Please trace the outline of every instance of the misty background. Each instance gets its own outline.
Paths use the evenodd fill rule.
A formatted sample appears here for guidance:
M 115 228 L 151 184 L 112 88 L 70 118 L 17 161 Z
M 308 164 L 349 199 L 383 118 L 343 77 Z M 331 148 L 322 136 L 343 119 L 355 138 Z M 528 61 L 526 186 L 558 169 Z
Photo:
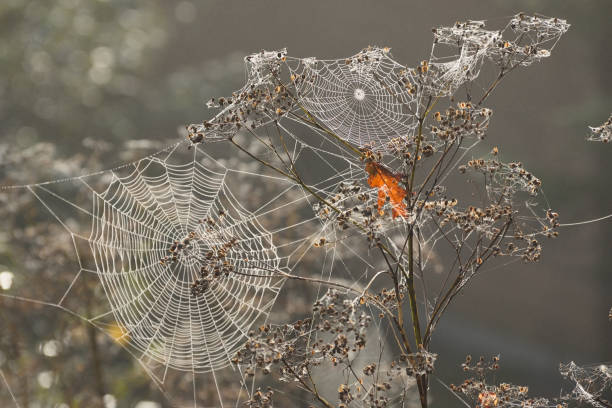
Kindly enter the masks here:
M 509 18 L 520 11 L 567 19 L 572 26 L 547 60 L 509 75 L 486 103 L 494 112 L 485 146 L 499 146 L 504 161 L 518 161 L 542 180 L 547 200 L 565 224 L 595 218 L 612 213 L 612 192 L 610 188 L 612 145 L 585 142 L 589 125 L 599 126 L 612 112 L 612 1 L 525 0 L 458 1 L 205 1 L 197 2 L 85 0 L 36 1 L 3 0 L 0 6 L 0 164 L 5 185 L 15 181 L 7 169 L 18 169 L 21 180 L 28 183 L 109 168 L 145 155 L 180 139 L 185 125 L 211 117 L 204 104 L 209 98 L 229 94 L 244 83 L 243 57 L 258 50 L 285 48 L 295 57 L 344 58 L 369 45 L 389 46 L 395 59 L 411 67 L 430 55 L 433 27 L 468 19 L 487 20 L 487 28 L 502 28 Z M 532 395 L 558 396 L 562 383 L 557 364 L 571 360 L 584 364 L 612 361 L 612 323 L 607 319 L 612 302 L 612 221 L 607 221 L 560 229 L 559 239 L 543 241 L 543 258 L 538 264 L 517 263 L 488 272 L 475 279 L 449 309 L 437 329 L 431 350 L 439 354 L 436 375 L 450 383 L 464 380 L 459 366 L 466 355 L 501 355 L 500 381 L 529 385 Z M 166 404 L 148 384 L 146 376 L 130 363 L 128 354 L 115 351 L 104 363 L 107 392 L 118 396 L 118 407 L 133 406 L 144 399 Z M 28 317 L 26 307 L 0 303 L 0 347 L 6 346 L 0 365 L 14 357 L 9 346 L 18 338 L 36 352 L 36 330 L 27 330 L 25 321 L 13 319 L 17 312 Z M 43 144 L 52 144 L 57 158 L 79 157 L 70 168 L 52 169 L 34 154 L 15 162 L 12 154 Z M 74 393 L 88 393 L 100 385 L 86 378 L 90 370 L 87 349 L 79 351 L 71 365 L 82 381 Z M 0 248 L 0 270 L 15 271 L 24 263 L 12 258 L 10 243 L 2 241 Z M 455 406 L 446 391 L 433 381 L 433 406 Z M 33 358 L 23 362 L 36 384 L 36 364 Z M 6 386 L 0 381 L 0 401 L 10 401 Z M 46 327 L 42 331 L 70 330 L 68 326 Z M 19 379 L 7 379 L 13 386 Z

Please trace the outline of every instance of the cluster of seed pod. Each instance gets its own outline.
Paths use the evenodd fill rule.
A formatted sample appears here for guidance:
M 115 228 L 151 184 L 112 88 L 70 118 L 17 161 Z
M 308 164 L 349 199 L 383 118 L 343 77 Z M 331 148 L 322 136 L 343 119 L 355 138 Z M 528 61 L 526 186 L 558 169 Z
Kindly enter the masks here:
M 163 257 L 159 262 L 163 265 L 168 265 L 166 264 L 177 262 L 187 249 L 191 248 L 191 241 L 196 237 L 196 233 L 192 231 L 188 234 L 189 235 L 180 241 L 176 240 L 171 244 L 168 250 L 170 254 Z
M 257 369 L 265 375 L 271 374 L 275 366 L 282 378 L 287 378 L 290 382 L 307 376 L 306 368 L 318 365 L 321 360 L 313 348 L 309 353 L 307 347 L 308 339 L 311 333 L 311 319 L 305 319 L 294 323 L 277 326 L 263 325 L 257 329 L 249 331 L 247 340 L 241 349 L 236 352 L 232 359 L 232 364 L 245 366 L 245 373 L 250 376 L 254 376 Z
M 605 407 L 612 406 L 610 399 L 612 396 L 612 364 L 598 364 L 583 366 L 578 365 L 572 361 L 566 364 L 560 364 L 559 370 L 562 376 L 573 383 L 574 389 L 569 393 L 562 396 L 563 400 L 578 401 L 596 407 Z
M 286 50 L 270 52 L 262 52 L 245 57 L 248 74 L 247 82 L 242 89 L 233 93 L 231 97 L 212 98 L 207 103 L 208 108 L 217 108 L 221 110 L 215 117 L 199 124 L 192 124 L 187 127 L 187 137 L 193 146 L 207 140 L 230 139 L 236 135 L 238 131 L 245 128 L 252 131 L 258 127 L 275 120 L 286 114 L 295 106 L 295 99 L 290 90 L 283 83 L 280 77 L 280 63 L 286 61 Z
M 272 408 L 273 404 L 273 398 L 274 392 L 269 386 L 264 393 L 259 387 L 248 400 L 244 402 L 244 405 L 250 408 Z
M 191 295 L 195 297 L 204 294 L 208 289 L 212 282 L 223 276 L 229 276 L 234 270 L 234 264 L 226 258 L 237 242 L 237 238 L 231 238 L 230 240 L 218 246 L 214 246 L 199 259 L 200 263 L 200 269 L 198 278 L 194 280 L 191 286 Z
M 388 375 L 391 377 L 395 377 L 405 375 L 409 377 L 416 377 L 432 373 L 434 370 L 435 363 L 437 359 L 437 354 L 428 351 L 420 347 L 418 351 L 413 353 L 401 355 L 399 361 L 392 361 L 388 370 Z
M 512 407 L 551 408 L 565 408 L 568 406 L 561 401 L 544 398 L 530 398 L 528 395 L 528 387 L 515 385 L 507 383 L 492 384 L 488 384 L 487 379 L 489 374 L 499 369 L 499 356 L 495 356 L 488 360 L 481 356 L 474 364 L 471 356 L 467 355 L 465 362 L 461 366 L 464 372 L 473 374 L 472 376 L 459 385 L 450 384 L 450 388 L 455 392 L 466 396 L 475 403 L 477 408 Z
M 500 38 L 501 34 L 499 31 L 486 30 L 484 21 L 469 20 L 462 22 L 457 22 L 451 26 L 445 26 L 432 29 L 434 36 L 434 44 L 462 45 L 465 43 L 483 48 L 490 42 Z
M 245 366 L 246 375 L 255 375 L 255 371 L 259 369 L 264 374 L 270 374 L 276 366 L 280 377 L 289 381 L 308 381 L 309 370 L 326 362 L 333 367 L 340 365 L 344 367 L 366 346 L 366 332 L 371 322 L 371 316 L 359 310 L 363 305 L 357 304 L 350 300 L 344 300 L 337 291 L 331 290 L 313 305 L 313 318 L 298 321 L 294 323 L 277 326 L 263 325 L 256 330 L 249 332 L 246 344 L 233 356 L 232 363 Z M 314 340 L 311 337 L 313 332 L 318 333 L 318 339 Z
M 450 107 L 444 112 L 435 112 L 433 116 L 435 122 L 430 127 L 431 134 L 433 135 L 435 141 L 451 141 L 465 138 L 466 137 L 475 137 L 481 140 L 484 139 L 492 113 L 491 109 L 485 108 L 474 108 L 470 102 L 461 102 L 457 104 L 457 108 Z
M 597 141 L 605 143 L 611 142 L 612 138 L 612 114 L 602 125 L 593 127 L 589 127 L 591 134 L 587 140 L 592 141 Z
M 542 184 L 541 180 L 528 171 L 524 169 L 521 162 L 515 162 L 505 163 L 495 159 L 474 159 L 467 162 L 467 167 L 477 172 L 491 176 L 494 182 L 488 186 L 489 192 L 497 192 L 506 196 L 507 199 L 511 199 L 514 193 L 518 191 L 524 191 L 536 196 Z M 466 167 L 459 167 L 460 172 L 466 172 Z

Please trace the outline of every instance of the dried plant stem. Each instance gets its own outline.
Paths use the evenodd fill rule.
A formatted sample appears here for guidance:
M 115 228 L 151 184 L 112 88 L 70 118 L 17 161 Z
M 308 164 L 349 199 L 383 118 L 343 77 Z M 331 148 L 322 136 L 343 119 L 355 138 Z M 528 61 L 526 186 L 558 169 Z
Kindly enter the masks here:
M 491 84 L 485 93 L 481 98 L 477 104 L 479 107 L 491 93 L 499 84 L 503 77 L 512 71 L 519 66 L 525 61 L 526 61 L 528 57 L 526 55 L 522 60 L 510 66 L 507 70 L 502 67 L 497 77 Z
M 399 289 L 399 281 L 397 273 L 394 273 L 393 268 L 390 263 L 385 253 L 379 245 L 382 254 L 389 268 L 391 276 L 394 282 L 395 294 L 397 305 L 397 316 L 394 316 L 394 318 L 400 331 L 401 336 L 404 343 L 404 346 L 409 354 L 411 351 L 410 343 L 404 328 L 403 316 L 402 305 L 402 300 L 401 295 Z
M 306 390 L 315 396 L 320 403 L 324 406 L 328 408 L 334 408 L 334 406 L 330 403 L 323 397 L 318 392 L 310 374 L 310 372 L 308 369 L 308 375 L 311 382 L 311 386 L 303 380 L 301 376 L 296 373 L 293 368 L 286 360 L 287 359 L 282 358 L 282 361 L 287 370 L 289 370 L 294 377 L 299 381 Z
M 231 143 L 235 145 L 236 147 L 261 164 L 275 171 L 298 184 L 319 201 L 327 206 L 340 215 L 342 211 L 321 196 L 310 187 L 304 183 L 296 172 L 292 170 L 293 175 L 286 172 L 266 161 L 254 155 L 234 140 L 230 139 Z M 398 317 L 385 308 L 386 312 L 393 316 L 393 321 L 400 333 L 402 339 L 401 348 L 405 349 L 407 353 L 412 353 L 412 349 L 406 333 L 404 327 L 402 315 L 402 311 L 401 298 L 399 298 L 399 283 L 396 288 L 398 307 Z M 384 255 L 390 257 L 392 261 L 398 265 L 398 267 L 404 276 L 408 276 L 399 261 L 385 245 L 380 242 L 376 244 Z M 364 228 L 357 222 L 349 218 L 349 222 L 362 232 L 366 232 Z M 395 280 L 397 277 L 397 273 L 393 273 L 393 268 L 390 267 L 390 274 Z M 418 313 L 415 315 L 411 306 L 413 322 L 415 318 L 418 323 Z M 289 156 L 289 161 L 291 165 L 291 169 L 294 169 L 293 163 Z M 412 300 L 416 309 L 416 295 Z M 420 344 L 418 341 L 416 344 Z
M 600 397 L 594 397 L 594 400 L 603 406 L 603 407 L 608 408 L 612 408 L 612 403 L 611 405 L 608 401 L 604 400 Z
M 303 122 L 314 126 L 325 133 L 333 138 L 342 144 L 350 150 L 355 153 L 361 158 L 363 158 L 363 153 L 345 140 L 341 138 L 332 131 L 326 127 L 320 124 L 308 110 L 301 104 L 296 96 L 291 92 L 289 87 L 282 81 L 274 71 L 270 70 L 271 75 L 274 77 L 278 84 L 284 88 L 287 93 L 298 107 L 303 111 L 306 116 L 306 119 L 294 113 L 288 112 Z
M 431 338 L 432 331 L 438 321 L 446 308 L 458 292 L 456 292 L 456 288 L 460 285 L 464 277 L 465 270 L 462 267 L 457 277 L 449 289 L 441 300 L 437 302 L 425 332 L 424 343 L 425 347 L 429 345 Z M 483 260 L 482 264 L 484 264 L 488 258 L 492 255 L 491 248 L 504 237 L 511 224 L 511 220 L 508 220 L 491 241 L 487 248 L 483 252 Z M 470 258 L 473 257 L 482 239 L 482 236 L 475 246 L 474 250 Z M 477 265 L 473 273 L 477 272 L 481 265 Z M 468 259 L 469 264 L 470 259 Z
M 495 80 L 493 81 L 487 90 L 483 95 L 479 101 L 478 100 L 477 106 L 480 106 L 489 95 L 497 86 L 505 74 L 503 69 L 502 69 Z
M 299 174 L 292 175 L 265 161 L 254 155 L 232 139 L 229 141 L 239 149 L 261 164 L 275 171 L 298 184 L 319 201 L 327 206 L 339 215 L 342 211 L 320 195 L 300 179 Z M 376 244 L 389 256 L 390 256 L 394 263 L 398 262 L 397 258 L 392 253 L 387 246 L 381 243 Z M 367 232 L 363 226 L 353 219 L 349 218 L 349 222 L 362 232 Z M 403 268 L 398 263 L 398 267 L 403 271 Z M 292 167 L 293 169 L 293 164 L 291 161 Z
M 416 344 L 418 350 L 422 344 L 418 307 L 416 301 L 416 293 L 414 287 L 414 276 L 413 227 L 411 226 L 407 236 L 408 246 L 408 275 L 406 279 L 414 334 L 414 340 Z M 424 119 L 430 109 L 427 109 L 424 116 L 419 119 L 418 131 L 415 150 L 413 158 L 413 163 L 410 176 L 410 181 L 408 186 L 408 200 L 412 201 L 412 192 L 416 171 L 416 166 L 419 156 L 420 146 L 422 138 L 422 130 Z M 417 376 L 416 379 L 422 408 L 427 408 L 427 382 L 425 376 Z

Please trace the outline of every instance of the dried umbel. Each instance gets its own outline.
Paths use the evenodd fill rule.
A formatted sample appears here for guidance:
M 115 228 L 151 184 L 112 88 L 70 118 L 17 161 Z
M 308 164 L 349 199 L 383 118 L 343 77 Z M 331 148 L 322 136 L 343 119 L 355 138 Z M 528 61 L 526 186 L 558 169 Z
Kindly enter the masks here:
M 565 364 L 561 364 L 559 369 L 562 376 L 573 383 L 573 388 L 571 392 L 563 395 L 563 398 L 570 401 L 577 401 L 585 403 L 597 408 L 606 408 L 612 406 L 612 365 L 604 364 L 580 366 L 573 362 Z
M 366 346 L 366 333 L 372 317 L 362 311 L 363 307 L 350 300 L 343 300 L 337 291 L 331 290 L 313 305 L 313 319 L 300 320 L 292 324 L 277 326 L 264 325 L 249 334 L 249 339 L 243 348 L 236 355 L 232 361 L 236 364 L 246 365 L 247 373 L 254 374 L 256 369 L 262 369 L 264 374 L 270 374 L 276 365 L 279 375 L 288 381 L 307 380 L 309 375 L 308 370 L 325 362 L 334 366 L 347 364 Z M 320 333 L 320 338 L 311 338 L 312 333 Z
M 489 373 L 499 370 L 499 356 L 496 356 L 489 360 L 481 357 L 474 363 L 471 356 L 467 356 L 465 361 L 462 365 L 463 371 L 472 374 L 472 376 L 459 385 L 449 385 L 452 391 L 463 395 L 473 402 L 475 407 L 480 408 L 496 408 L 494 407 L 506 408 L 567 408 L 567 405 L 562 401 L 539 397 L 529 397 L 528 392 L 528 387 L 524 386 L 519 386 L 507 383 L 490 384 L 487 380 Z
M 250 333 L 249 342 L 234 356 L 234 363 L 243 367 L 247 375 L 254 376 L 258 370 L 265 375 L 271 374 L 288 383 L 297 383 L 302 387 L 318 395 L 313 378 L 313 371 L 318 367 L 323 367 L 327 370 L 337 370 L 338 376 L 342 372 L 351 372 L 349 381 L 341 383 L 337 388 L 338 406 L 387 407 L 391 401 L 390 394 L 394 389 L 397 393 L 407 386 L 406 378 L 432 372 L 436 355 L 422 350 L 417 353 L 404 355 L 400 361 L 391 363 L 391 366 L 381 366 L 380 356 L 373 361 L 366 360 L 357 364 L 359 355 L 365 352 L 367 344 L 367 332 L 372 320 L 371 316 L 365 312 L 370 306 L 363 298 L 357 299 L 346 298 L 338 290 L 330 290 L 313 305 L 313 320 L 300 320 L 291 325 L 275 326 L 265 325 Z
M 271 407 L 273 392 L 246 385 L 263 377 L 296 385 L 324 407 L 383 407 L 409 404 L 410 389 L 414 386 L 422 407 L 428 406 L 428 392 L 438 356 L 430 349 L 435 328 L 445 311 L 471 279 L 497 257 L 515 256 L 532 263 L 541 259 L 543 237 L 556 237 L 560 216 L 539 201 L 543 182 L 518 161 L 504 162 L 498 147 L 475 150 L 486 138 L 493 111 L 483 103 L 507 73 L 546 58 L 568 26 L 564 20 L 518 14 L 502 30 L 487 29 L 484 21 L 468 21 L 434 29 L 433 53 L 409 66 L 395 61 L 389 48 L 369 46 L 345 59 L 292 58 L 285 50 L 256 52 L 245 59 L 247 81 L 229 96 L 210 99 L 207 106 L 217 110 L 213 118 L 187 127 L 188 153 L 181 145 L 131 165 L 128 177 L 114 174 L 102 184 L 108 191 L 95 195 L 93 233 L 88 241 L 95 253 L 97 270 L 113 303 L 111 315 L 119 316 L 141 361 L 191 374 L 216 372 L 233 363 L 250 407 Z M 472 377 L 452 390 L 468 397 L 475 407 L 553 407 L 555 401 L 528 397 L 527 387 L 486 382 L 486 373 L 498 369 L 498 357 L 462 365 Z M 284 280 L 333 288 L 320 297 L 307 316 L 292 323 L 278 321 L 280 313 L 269 314 Z M 317 370 L 331 371 L 338 381 L 326 390 L 335 400 L 331 404 L 318 388 Z M 212 157 L 212 140 L 238 149 L 237 157 Z M 609 140 L 610 121 L 592 130 L 592 140 Z M 52 195 L 47 184 L 28 186 L 31 192 Z M 186 163 L 175 160 L 181 151 L 191 157 Z M 497 74 L 489 83 L 484 63 Z M 564 370 L 578 379 L 579 369 Z
M 263 393 L 259 387 L 248 400 L 244 402 L 244 405 L 250 408 L 273 408 L 273 398 L 274 392 L 270 387 Z
M 233 137 L 241 130 L 252 130 L 281 119 L 295 120 L 304 115 L 333 132 L 336 136 L 357 146 L 384 151 L 392 139 L 413 141 L 418 128 L 419 120 L 429 98 L 437 98 L 454 94 L 459 87 L 476 79 L 485 60 L 490 59 L 505 73 L 519 66 L 525 66 L 548 56 L 561 35 L 570 27 L 564 20 L 519 14 L 501 31 L 486 30 L 484 21 L 458 22 L 452 26 L 434 28 L 434 45 L 459 48 L 458 54 L 434 55 L 428 60 L 423 60 L 412 69 L 392 59 L 389 47 L 368 47 L 351 57 L 334 60 L 321 60 L 314 58 L 297 58 L 289 56 L 286 49 L 256 53 L 246 57 L 247 83 L 230 96 L 211 99 L 207 106 L 222 109 L 215 117 L 202 123 L 188 126 L 188 138 L 193 144 Z M 440 137 L 449 136 L 441 131 Z
M 612 138 L 612 114 L 605 123 L 599 126 L 589 127 L 591 133 L 587 140 L 592 141 L 596 141 L 606 143 L 610 142 Z
M 447 96 L 453 94 L 461 85 L 478 77 L 484 58 L 502 34 L 498 32 L 486 30 L 484 21 L 469 21 L 465 22 L 458 22 L 449 27 L 439 27 L 433 29 L 434 37 L 434 44 L 443 44 L 458 48 L 458 56 L 454 59 L 448 59 L 441 55 L 431 59 L 427 65 L 421 63 L 421 69 L 416 71 L 420 74 L 418 80 L 419 86 L 427 94 L 433 96 Z
M 200 266 L 199 277 L 193 283 L 191 289 L 192 296 L 198 296 L 206 292 L 211 283 L 222 276 L 227 277 L 235 270 L 235 265 L 229 256 L 233 248 L 237 242 L 237 238 L 233 238 L 228 241 L 219 245 L 214 245 L 204 253 L 199 255 L 199 261 L 198 266 Z
M 388 373 L 389 377 L 405 376 L 414 378 L 430 374 L 434 372 L 434 366 L 438 356 L 437 354 L 429 352 L 422 348 L 418 352 L 401 355 L 397 361 L 392 361 L 389 368 Z
M 213 118 L 200 124 L 192 124 L 187 127 L 189 141 L 194 144 L 234 137 L 242 129 L 252 130 L 278 119 L 294 108 L 295 100 L 290 90 L 280 81 L 281 69 L 281 64 L 286 61 L 286 49 L 277 51 L 264 51 L 244 57 L 247 68 L 247 83 L 239 90 L 235 92 L 229 97 L 212 98 L 207 103 L 207 107 L 220 109 L 219 113 Z
M 487 44 L 500 38 L 501 34 L 499 31 L 491 31 L 485 29 L 486 23 L 482 21 L 469 20 L 464 22 L 457 22 L 451 26 L 433 28 L 434 38 L 434 43 L 463 46 L 464 44 L 473 48 L 473 50 L 487 48 Z
M 531 173 L 524 169 L 522 163 L 518 162 L 504 163 L 496 159 L 484 160 L 486 159 L 474 159 L 467 163 L 468 168 L 472 169 L 485 175 L 492 179 L 492 183 L 487 187 L 488 191 L 494 194 L 505 201 L 512 201 L 512 196 L 518 192 L 527 192 L 533 196 L 537 195 L 538 191 L 542 184 L 540 180 Z
M 450 140 L 460 139 L 471 136 L 480 139 L 484 139 L 492 112 L 489 108 L 476 108 L 469 102 L 459 102 L 456 107 L 450 107 L 444 112 L 437 112 L 433 115 L 435 120 L 430 127 L 431 134 L 433 137 L 433 142 L 440 145 Z

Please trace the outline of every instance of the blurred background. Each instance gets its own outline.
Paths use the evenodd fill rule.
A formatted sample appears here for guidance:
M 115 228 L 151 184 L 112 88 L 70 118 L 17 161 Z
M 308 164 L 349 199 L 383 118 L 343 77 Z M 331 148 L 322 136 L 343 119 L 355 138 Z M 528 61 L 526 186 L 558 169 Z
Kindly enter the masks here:
M 527 0 L 453 1 L 255 1 L 67 0 L 49 1 L 3 0 L 0 4 L 0 167 L 3 186 L 59 178 L 109 168 L 159 149 L 180 139 L 185 125 L 209 118 L 204 102 L 213 96 L 227 95 L 244 84 L 243 56 L 260 50 L 287 47 L 289 55 L 299 57 L 344 58 L 369 45 L 390 46 L 395 59 L 412 67 L 430 55 L 433 27 L 467 19 L 485 19 L 489 28 L 502 28 L 512 15 L 522 11 L 567 19 L 572 25 L 549 59 L 511 74 L 487 102 L 494 111 L 486 146 L 499 146 L 505 161 L 519 161 L 542 180 L 547 199 L 564 224 L 599 217 L 612 212 L 612 192 L 608 175 L 612 174 L 612 146 L 586 142 L 587 126 L 603 124 L 612 110 L 612 1 Z M 606 221 L 561 229 L 559 239 L 544 242 L 544 257 L 537 265 L 517 263 L 485 273 L 467 288 L 442 319 L 432 349 L 439 354 L 436 373 L 448 383 L 463 381 L 460 365 L 465 355 L 502 355 L 498 380 L 527 385 L 534 395 L 558 396 L 562 385 L 557 364 L 571 360 L 584 364 L 612 361 L 612 324 L 607 320 L 612 301 L 612 221 Z M 168 405 L 139 367 L 112 341 L 67 315 L 0 297 L 0 373 L 0 406 L 16 405 L 6 385 L 17 395 L 19 406 L 100 406 L 99 394 L 106 395 L 105 406 L 148 408 Z M 10 287 L 12 278 L 28 265 L 11 244 L 12 228 L 23 228 L 23 220 L 5 218 L 0 229 L 0 290 Z M 433 383 L 433 406 L 459 406 L 437 383 Z M 67 266 L 61 262 L 43 266 L 49 274 L 47 284 Z M 47 248 L 51 256 L 69 259 L 72 247 Z M 24 232 L 26 237 L 36 237 L 36 228 Z

